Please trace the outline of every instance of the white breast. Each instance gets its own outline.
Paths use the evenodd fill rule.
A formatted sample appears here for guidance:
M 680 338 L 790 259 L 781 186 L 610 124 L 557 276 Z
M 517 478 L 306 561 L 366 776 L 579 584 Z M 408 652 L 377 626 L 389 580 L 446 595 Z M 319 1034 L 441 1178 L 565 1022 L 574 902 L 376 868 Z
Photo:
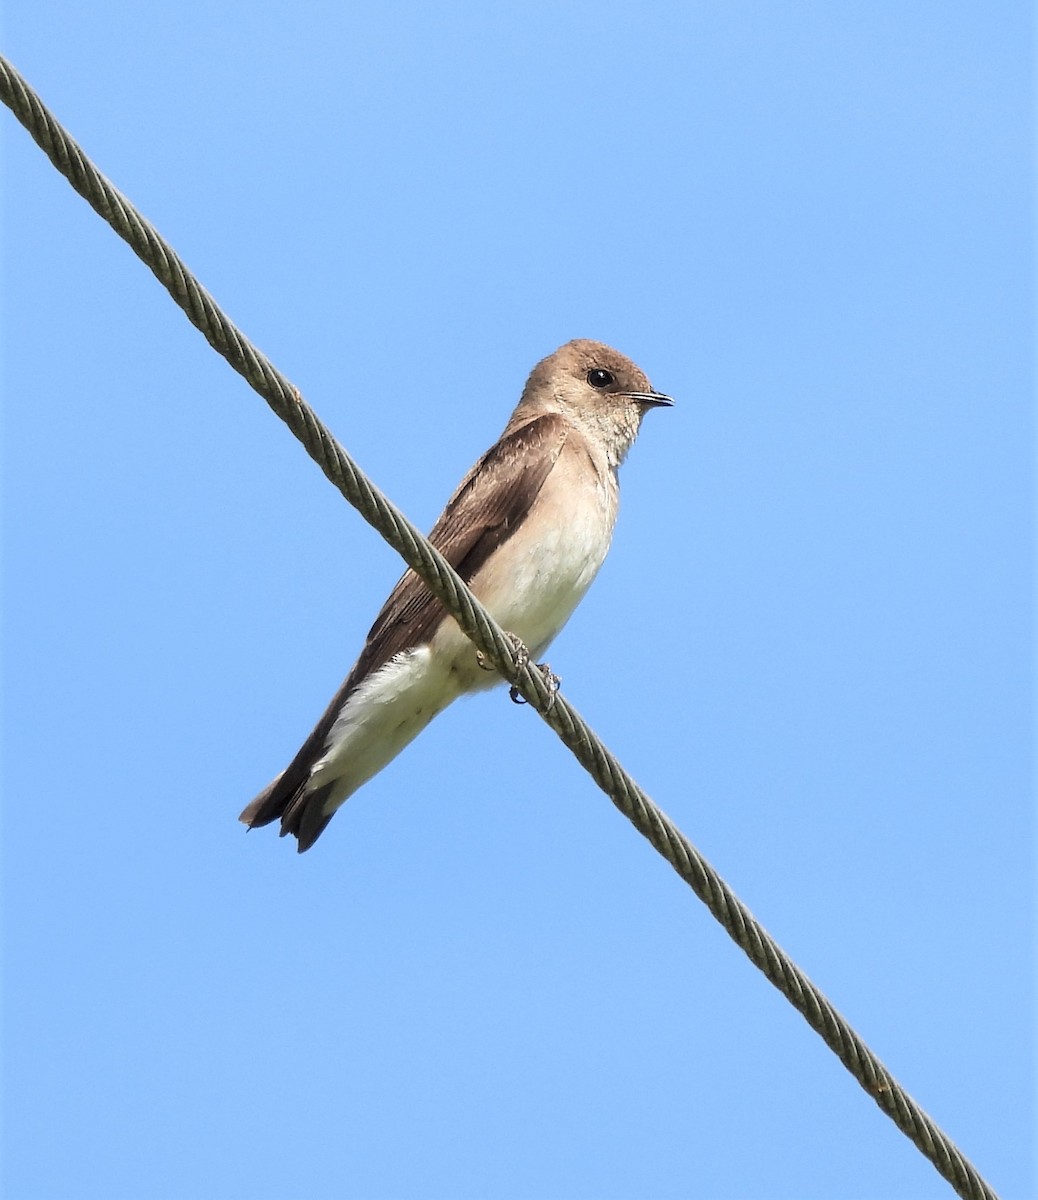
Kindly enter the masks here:
M 535 659 L 541 655 L 566 622 L 601 567 L 609 547 L 617 509 L 617 491 L 614 477 L 607 471 L 604 482 L 584 459 L 575 465 L 563 458 L 549 477 L 528 516 L 516 533 L 495 553 L 471 583 L 474 591 L 502 627 L 521 638 Z
M 585 450 L 561 456 L 526 517 L 509 540 L 496 550 L 472 581 L 473 591 L 503 628 L 521 638 L 536 662 L 567 620 L 597 574 L 609 547 L 619 500 L 615 477 L 609 469 L 595 470 Z M 324 754 L 311 773 L 311 787 L 334 782 L 336 789 L 325 805 L 329 813 L 403 748 L 433 717 L 462 692 L 494 685 L 501 677 L 479 667 L 475 649 L 451 617 L 445 619 L 430 643 L 401 653 L 358 686 L 333 725 Z

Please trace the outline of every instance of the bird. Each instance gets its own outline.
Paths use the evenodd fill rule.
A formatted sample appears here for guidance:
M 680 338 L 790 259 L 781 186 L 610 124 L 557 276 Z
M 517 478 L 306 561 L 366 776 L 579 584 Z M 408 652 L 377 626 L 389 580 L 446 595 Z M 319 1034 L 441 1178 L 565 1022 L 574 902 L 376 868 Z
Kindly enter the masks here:
M 598 572 L 610 546 L 619 503 L 618 472 L 649 409 L 674 405 L 672 398 L 653 389 L 642 370 L 620 352 L 600 342 L 577 338 L 560 347 L 533 367 L 517 405 L 498 440 L 466 474 L 428 536 L 525 656 L 538 659 L 563 627 Z M 378 615 L 352 670 L 291 762 L 239 815 L 250 830 L 280 820 L 280 836 L 294 835 L 299 853 L 311 848 L 343 802 L 384 767 L 457 697 L 501 681 L 422 580 L 410 569 L 399 579 Z

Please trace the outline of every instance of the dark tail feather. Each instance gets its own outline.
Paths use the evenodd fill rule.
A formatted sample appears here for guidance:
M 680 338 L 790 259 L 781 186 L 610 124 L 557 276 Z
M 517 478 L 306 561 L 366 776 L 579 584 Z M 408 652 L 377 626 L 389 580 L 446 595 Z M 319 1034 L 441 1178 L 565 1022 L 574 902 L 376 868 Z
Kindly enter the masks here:
M 264 826 L 281 817 L 287 805 L 291 802 L 293 795 L 288 789 L 280 786 L 285 780 L 285 772 L 282 772 L 245 807 L 238 819 L 251 829 Z
M 298 839 L 298 849 L 300 853 L 310 848 L 324 830 L 334 814 L 324 814 L 323 807 L 332 790 L 330 783 L 307 794 L 305 780 L 301 783 L 290 777 L 290 771 L 285 771 L 271 782 L 241 813 L 239 819 L 251 829 L 261 827 L 281 819 L 280 836 L 293 835 Z
M 307 794 L 303 788 L 298 791 L 286 808 L 282 816 L 280 837 L 290 833 L 298 839 L 298 852 L 302 853 L 311 847 L 326 827 L 334 813 L 324 814 L 324 805 L 332 791 L 333 785 L 327 784 Z

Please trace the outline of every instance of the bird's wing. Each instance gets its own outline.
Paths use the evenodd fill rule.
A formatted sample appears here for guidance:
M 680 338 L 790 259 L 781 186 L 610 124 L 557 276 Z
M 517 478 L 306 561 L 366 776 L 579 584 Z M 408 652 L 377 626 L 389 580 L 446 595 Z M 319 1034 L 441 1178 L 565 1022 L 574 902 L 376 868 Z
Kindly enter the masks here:
M 493 552 L 508 540 L 528 514 L 565 444 L 568 426 L 562 417 L 551 413 L 534 419 L 499 440 L 476 464 L 455 491 L 428 538 L 467 583 L 471 581 Z M 347 682 L 355 687 L 370 673 L 391 660 L 399 652 L 428 640 L 442 617 L 443 607 L 413 570 L 408 570 L 397 583 L 369 632 L 366 644 Z
M 467 583 L 497 548 L 506 542 L 528 514 L 565 445 L 568 427 L 562 416 L 547 413 L 505 434 L 471 469 L 449 501 L 428 538 Z M 321 795 L 305 796 L 305 786 L 315 763 L 326 753 L 328 736 L 351 693 L 371 674 L 401 652 L 428 641 L 443 615 L 443 606 L 410 568 L 398 581 L 371 628 L 364 647 L 353 669 L 288 767 L 244 809 L 240 819 L 251 827 L 263 826 L 283 816 L 282 835 L 290 832 L 300 836 L 300 850 L 305 849 L 300 829 L 301 814 L 323 807 L 327 785 Z M 312 844 L 329 819 L 322 817 L 305 843 Z

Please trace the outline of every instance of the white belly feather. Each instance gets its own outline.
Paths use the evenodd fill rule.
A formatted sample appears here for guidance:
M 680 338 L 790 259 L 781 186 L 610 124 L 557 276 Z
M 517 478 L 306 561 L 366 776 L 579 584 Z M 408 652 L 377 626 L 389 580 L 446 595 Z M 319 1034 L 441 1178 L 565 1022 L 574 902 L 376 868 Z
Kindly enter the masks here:
M 523 641 L 536 661 L 561 629 L 599 571 L 609 546 L 616 509 L 616 488 L 597 482 L 561 496 L 550 480 L 519 529 L 473 578 L 472 589 L 497 622 Z M 316 788 L 334 781 L 335 787 L 324 808 L 330 813 L 401 751 L 441 711 L 461 693 L 500 683 L 498 674 L 478 667 L 475 648 L 451 618 L 445 619 L 429 644 L 401 653 L 363 682 L 352 695 L 330 731 L 325 755 L 314 765 L 307 788 Z

